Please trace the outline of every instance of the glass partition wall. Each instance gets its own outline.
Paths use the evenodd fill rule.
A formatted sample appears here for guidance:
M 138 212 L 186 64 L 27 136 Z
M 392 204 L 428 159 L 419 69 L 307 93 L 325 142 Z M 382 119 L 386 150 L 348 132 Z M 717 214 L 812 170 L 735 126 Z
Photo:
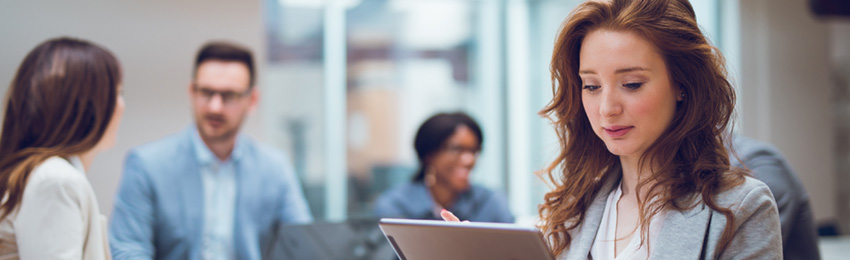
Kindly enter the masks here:
M 537 207 L 548 188 L 535 174 L 549 164 L 558 152 L 558 142 L 549 121 L 536 114 L 552 97 L 552 86 L 548 67 L 554 40 L 561 22 L 580 1 L 571 0 L 267 0 L 264 5 L 268 55 L 261 78 L 263 97 L 261 108 L 267 140 L 290 153 L 315 218 L 334 221 L 352 217 L 370 216 L 375 198 L 392 186 L 410 181 L 418 165 L 412 141 L 418 126 L 434 113 L 463 111 L 474 117 L 481 125 L 485 142 L 471 177 L 473 182 L 505 193 L 518 222 L 533 223 L 537 215 Z

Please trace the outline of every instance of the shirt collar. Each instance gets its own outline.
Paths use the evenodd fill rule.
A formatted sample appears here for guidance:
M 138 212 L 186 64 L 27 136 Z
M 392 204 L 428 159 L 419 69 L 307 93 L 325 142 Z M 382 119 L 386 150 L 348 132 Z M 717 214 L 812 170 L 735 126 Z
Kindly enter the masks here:
M 85 168 L 79 156 L 71 156 L 68 160 L 72 165 L 80 171 L 82 172 L 86 172 Z
M 192 144 L 194 148 L 195 156 L 198 162 L 202 165 L 207 165 L 216 162 L 218 162 L 217 158 L 203 141 L 199 135 L 199 131 L 196 125 L 192 125 L 193 130 L 191 136 Z M 227 161 L 238 161 L 242 157 L 244 148 L 243 145 L 244 142 L 241 134 L 237 134 L 237 135 L 233 150 L 230 156 Z

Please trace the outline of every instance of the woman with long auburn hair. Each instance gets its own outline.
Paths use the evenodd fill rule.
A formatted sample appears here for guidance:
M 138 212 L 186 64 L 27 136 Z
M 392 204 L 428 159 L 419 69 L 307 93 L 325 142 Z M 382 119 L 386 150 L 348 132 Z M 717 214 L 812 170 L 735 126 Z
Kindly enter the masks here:
M 768 187 L 742 170 L 731 168 L 725 143 L 729 141 L 727 131 L 734 109 L 735 92 L 728 80 L 722 54 L 707 41 L 697 25 L 694 10 L 687 0 L 587 1 L 577 7 L 565 21 L 557 38 L 551 64 L 554 98 L 542 112 L 552 119 L 561 142 L 562 152 L 547 170 L 555 189 L 547 194 L 540 208 L 542 227 L 555 253 L 565 255 L 567 259 L 583 259 L 590 255 L 597 259 L 631 256 L 626 258 L 667 257 L 682 259 L 751 258 L 782 259 L 781 237 L 777 208 Z
M 601 0 L 581 3 L 567 18 L 558 34 L 550 66 L 553 82 L 553 100 L 540 112 L 552 120 L 561 143 L 561 151 L 557 158 L 545 171 L 555 188 L 547 194 L 539 208 L 542 229 L 554 254 L 565 259 L 782 259 L 781 232 L 776 204 L 767 186 L 738 168 L 731 168 L 725 143 L 729 141 L 727 128 L 734 111 L 735 92 L 728 80 L 722 55 L 700 32 L 693 8 L 687 0 Z
M 7 93 L 5 111 L 0 139 L 0 237 L 0 259 L 111 259 L 106 232 L 106 218 L 100 213 L 94 192 L 85 174 L 95 155 L 114 145 L 118 126 L 124 109 L 124 101 L 120 94 L 121 73 L 118 61 L 108 50 L 86 41 L 68 38 L 50 39 L 39 45 L 24 58 Z

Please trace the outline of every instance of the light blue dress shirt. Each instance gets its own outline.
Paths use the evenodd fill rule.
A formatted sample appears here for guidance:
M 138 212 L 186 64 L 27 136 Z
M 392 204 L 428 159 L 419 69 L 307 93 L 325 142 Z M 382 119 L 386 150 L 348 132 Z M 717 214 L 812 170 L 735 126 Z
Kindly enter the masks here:
M 236 190 L 234 161 L 239 160 L 241 153 L 235 144 L 230 157 L 224 161 L 219 160 L 205 144 L 196 130 L 192 140 L 195 147 L 195 156 L 199 163 L 204 193 L 204 220 L 201 251 L 201 258 L 206 260 L 229 259 L 235 259 L 232 239 Z

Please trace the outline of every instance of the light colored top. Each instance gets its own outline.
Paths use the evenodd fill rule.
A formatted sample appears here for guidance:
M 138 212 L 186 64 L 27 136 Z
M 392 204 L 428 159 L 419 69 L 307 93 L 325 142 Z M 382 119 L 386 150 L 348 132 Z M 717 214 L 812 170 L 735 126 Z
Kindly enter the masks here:
M 650 248 L 654 248 L 654 244 L 663 224 L 666 212 L 664 211 L 660 212 L 651 218 L 649 228 L 648 239 L 645 243 L 641 243 L 642 227 L 638 225 L 631 239 L 624 249 L 615 257 L 615 246 L 617 222 L 617 206 L 622 194 L 622 181 L 614 192 L 609 193 L 599 229 L 591 249 L 590 253 L 593 259 L 637 260 L 644 260 L 649 258 L 649 252 Z
M 33 170 L 26 185 L 20 206 L 16 210 L 0 222 L 0 259 L 81 259 L 92 260 L 111 259 L 106 234 L 106 218 L 100 213 L 95 194 L 85 174 L 81 161 L 76 157 L 70 158 L 70 162 L 60 157 L 51 157 Z
M 111 251 L 114 259 L 136 259 L 191 260 L 201 259 L 204 227 L 205 197 L 200 164 L 197 159 L 192 137 L 197 132 L 196 127 L 192 125 L 180 133 L 131 149 L 124 162 L 124 171 L 116 194 L 109 234 Z M 242 151 L 239 160 L 234 160 L 236 193 L 233 213 L 232 242 L 235 259 L 245 260 L 262 259 L 263 253 L 269 250 L 278 226 L 288 224 L 300 224 L 312 221 L 311 214 L 303 195 L 299 181 L 286 155 L 281 151 L 256 142 L 248 136 L 239 133 L 234 151 Z
M 709 208 L 697 195 L 684 196 L 678 200 L 684 206 L 693 205 L 693 207 L 682 210 L 668 210 L 656 242 L 650 251 L 650 259 L 782 259 L 782 251 L 781 232 L 777 208 L 769 189 L 763 182 L 746 176 L 742 184 L 719 193 L 714 200 L 718 206 L 731 209 L 734 219 L 732 230 L 734 236 L 727 246 L 721 250 L 716 251 L 727 222 L 723 214 Z M 611 177 L 603 180 L 602 188 L 593 198 L 585 213 L 584 221 L 570 232 L 572 237 L 571 243 L 564 252 L 558 255 L 559 260 L 588 259 L 590 251 L 601 224 L 607 197 L 620 182 L 621 173 L 607 173 Z M 611 171 L 620 171 L 619 167 L 614 167 Z
M 218 260 L 235 259 L 232 237 L 236 190 L 234 161 L 240 158 L 241 150 L 234 150 L 226 161 L 219 161 L 204 143 L 196 130 L 193 139 L 195 155 L 199 163 L 204 193 L 204 221 L 201 251 L 201 258 L 207 260 Z

